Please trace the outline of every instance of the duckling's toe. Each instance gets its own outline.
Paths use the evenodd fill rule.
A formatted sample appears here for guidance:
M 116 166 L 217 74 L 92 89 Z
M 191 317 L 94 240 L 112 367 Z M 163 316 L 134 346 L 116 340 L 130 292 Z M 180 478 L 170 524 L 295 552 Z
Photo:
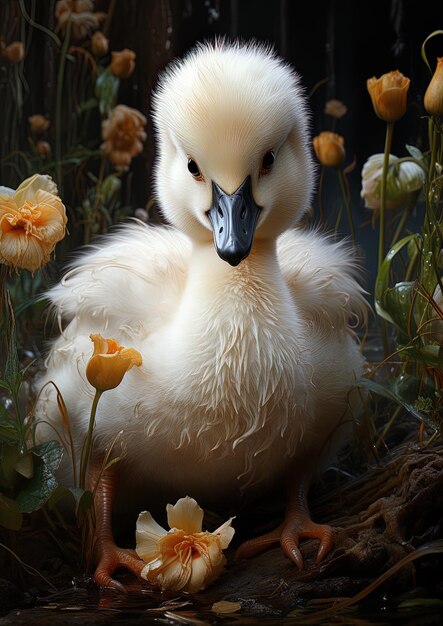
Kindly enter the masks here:
M 135 551 L 126 549 L 120 548 L 110 541 L 100 546 L 100 558 L 94 574 L 94 580 L 97 585 L 101 587 L 112 588 L 121 592 L 126 592 L 124 586 L 119 582 L 112 578 L 112 574 L 120 567 L 125 568 L 133 572 L 137 577 L 141 578 L 141 572 L 146 563 L 138 558 Z
M 236 552 L 235 559 L 249 558 L 269 548 L 274 544 L 279 542 L 283 552 L 289 559 L 291 559 L 300 570 L 303 568 L 303 558 L 299 548 L 299 544 L 302 539 L 320 539 L 320 543 L 317 554 L 316 563 L 321 562 L 325 556 L 329 553 L 333 546 L 333 535 L 332 528 L 327 525 L 322 525 L 314 523 L 310 518 L 307 517 L 302 520 L 298 519 L 288 520 L 273 531 L 242 543 Z
M 307 517 L 302 520 L 286 521 L 280 537 L 280 541 L 284 554 L 294 562 L 299 569 L 303 569 L 303 558 L 299 547 L 300 539 L 319 539 L 320 543 L 317 554 L 316 562 L 320 563 L 333 547 L 333 532 L 331 527 L 326 525 L 317 524 Z
M 270 532 L 247 541 L 243 542 L 236 551 L 235 558 L 237 559 L 250 558 L 269 548 L 274 544 L 279 542 L 283 527 L 283 523 L 277 528 Z

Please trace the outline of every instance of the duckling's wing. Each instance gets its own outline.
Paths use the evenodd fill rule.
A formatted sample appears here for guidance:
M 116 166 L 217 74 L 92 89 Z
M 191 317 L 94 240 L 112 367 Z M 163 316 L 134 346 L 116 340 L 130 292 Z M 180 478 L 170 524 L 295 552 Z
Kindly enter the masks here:
M 191 245 L 186 236 L 171 228 L 163 226 L 149 226 L 139 221 L 121 227 L 111 234 L 104 237 L 99 245 L 93 246 L 70 266 L 69 270 L 60 283 L 46 294 L 62 327 L 67 325 L 62 333 L 67 339 L 74 333 L 104 332 L 109 337 L 145 336 L 165 324 L 176 308 L 186 280 Z
M 369 305 L 365 297 L 366 292 L 360 284 L 361 268 L 360 261 L 349 244 L 343 240 L 336 242 L 331 237 L 314 230 L 302 230 L 294 228 L 283 233 L 279 238 L 277 244 L 278 259 L 284 277 L 291 291 L 295 302 L 305 319 L 329 328 L 342 329 L 359 325 L 366 321 Z

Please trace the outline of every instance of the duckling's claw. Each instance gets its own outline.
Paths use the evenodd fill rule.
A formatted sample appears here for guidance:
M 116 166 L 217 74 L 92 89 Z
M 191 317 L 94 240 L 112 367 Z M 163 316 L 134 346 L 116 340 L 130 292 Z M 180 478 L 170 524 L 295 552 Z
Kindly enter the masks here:
M 132 571 L 139 579 L 145 563 L 137 557 L 135 551 L 117 547 L 114 542 L 110 541 L 100 545 L 99 551 L 100 553 L 100 559 L 94 574 L 94 580 L 97 585 L 103 588 L 111 588 L 121 592 L 126 593 L 126 589 L 122 584 L 111 577 L 111 575 L 117 568 L 122 567 Z
M 257 554 L 266 550 L 274 544 L 279 542 L 283 524 L 277 528 L 270 532 L 242 543 L 237 550 L 235 555 L 235 559 L 240 559 L 253 557 Z
M 303 567 L 303 558 L 299 548 L 299 543 L 301 539 L 309 538 L 320 539 L 320 543 L 317 554 L 316 563 L 320 563 L 333 547 L 333 535 L 332 528 L 327 525 L 322 525 L 314 523 L 310 518 L 306 518 L 301 521 L 286 524 L 281 535 L 280 541 L 284 554 L 295 563 L 300 571 Z

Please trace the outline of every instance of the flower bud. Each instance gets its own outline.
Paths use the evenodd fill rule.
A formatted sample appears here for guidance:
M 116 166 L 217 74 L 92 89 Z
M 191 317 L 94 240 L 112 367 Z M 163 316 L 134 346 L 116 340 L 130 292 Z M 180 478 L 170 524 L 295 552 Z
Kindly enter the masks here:
M 46 141 L 40 140 L 36 142 L 35 147 L 37 154 L 43 158 L 43 159 L 48 158 L 51 154 L 51 147 L 49 143 Z
M 346 114 L 348 109 L 345 104 L 341 101 L 337 99 L 331 99 L 326 102 L 324 110 L 324 113 L 337 119 L 342 118 Z
M 371 98 L 376 115 L 381 119 L 387 122 L 394 122 L 400 119 L 406 113 L 407 99 L 407 93 L 410 83 L 410 79 L 406 77 L 399 71 L 395 70 L 388 73 L 384 74 L 379 78 L 373 77 L 367 80 L 367 88 Z
M 429 84 L 424 97 L 424 105 L 426 110 L 429 115 L 438 116 L 443 116 L 443 57 L 437 58 L 437 65 L 433 76 Z
M 22 42 L 16 41 L 7 46 L 4 50 L 3 54 L 11 64 L 16 64 L 23 60 L 25 52 L 24 46 Z
M 423 168 L 416 163 L 409 161 L 400 161 L 399 158 L 391 154 L 389 157 L 389 164 L 386 182 L 386 208 L 389 210 L 400 208 L 406 204 L 411 193 L 418 191 L 423 187 L 426 177 Z M 373 155 L 367 160 L 362 169 L 362 182 L 361 197 L 364 199 L 366 208 L 378 210 L 380 207 L 381 184 L 383 168 L 384 155 L 381 153 Z
M 337 168 L 342 164 L 345 158 L 344 138 L 340 135 L 336 133 L 328 131 L 323 131 L 317 136 L 313 138 L 313 145 L 315 153 L 322 166 L 326 167 Z
M 35 114 L 27 118 L 30 126 L 31 131 L 35 134 L 41 134 L 46 131 L 49 127 L 50 123 L 48 119 L 46 119 L 43 115 L 39 114 Z
M 108 51 L 109 47 L 109 41 L 101 31 L 96 31 L 93 35 L 91 39 L 91 47 L 93 54 L 97 56 L 101 56 L 105 55 Z
M 134 51 L 125 48 L 121 51 L 116 51 L 112 52 L 112 59 L 110 69 L 113 75 L 119 78 L 128 78 L 133 72 L 135 68 L 135 61 L 136 55 Z

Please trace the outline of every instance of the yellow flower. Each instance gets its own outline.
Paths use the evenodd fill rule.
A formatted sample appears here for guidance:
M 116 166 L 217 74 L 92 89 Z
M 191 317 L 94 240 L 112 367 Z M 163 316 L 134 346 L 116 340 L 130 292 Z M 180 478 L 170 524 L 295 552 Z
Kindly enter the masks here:
M 31 131 L 36 134 L 41 134 L 46 131 L 49 127 L 50 123 L 48 119 L 46 119 L 43 115 L 39 114 L 35 114 L 27 118 L 30 125 Z
M 101 147 L 107 157 L 114 165 L 119 170 L 124 171 L 128 169 L 132 159 L 142 151 L 143 147 L 143 141 L 147 138 L 144 129 L 147 121 L 145 116 L 137 110 L 131 108 L 125 105 L 118 105 L 112 110 L 108 119 L 102 122 L 102 136 L 104 141 Z
M 109 47 L 109 41 L 101 31 L 96 31 L 93 35 L 91 39 L 91 48 L 93 53 L 97 56 L 101 56 L 105 55 L 108 51 Z
M 437 64 L 436 69 L 426 91 L 424 98 L 424 105 L 428 114 L 436 116 L 443 116 L 443 57 L 437 58 Z
M 233 517 L 213 532 L 202 531 L 203 511 L 194 499 L 187 496 L 178 500 L 175 505 L 167 504 L 167 516 L 170 532 L 166 531 L 154 520 L 149 512 L 140 512 L 136 529 L 136 552 L 147 564 L 142 571 L 142 577 L 152 584 L 158 586 L 162 589 L 175 592 L 182 591 L 193 593 L 204 589 L 220 575 L 226 562 L 223 550 L 227 548 L 235 532 L 231 525 Z
M 13 64 L 16 64 L 23 60 L 25 53 L 25 49 L 23 43 L 19 41 L 15 41 L 11 43 L 11 44 L 4 48 L 2 53 L 9 62 Z
M 67 219 L 64 205 L 58 196 L 58 191 L 55 184 L 49 176 L 36 174 L 21 183 L 16 191 L 0 188 L 0 263 L 4 263 L 15 268 L 25 268 L 32 272 L 48 262 L 51 254 L 57 242 L 65 236 Z
M 324 109 L 324 113 L 338 119 L 342 118 L 346 114 L 348 110 L 346 106 L 342 101 L 336 99 L 332 99 L 327 101 Z
M 407 93 L 410 83 L 410 79 L 405 77 L 400 71 L 396 70 L 388 73 L 384 74 L 379 78 L 373 77 L 367 80 L 367 88 L 370 95 L 375 112 L 378 117 L 387 122 L 394 122 L 400 119 L 406 113 L 407 99 Z
M 110 69 L 113 75 L 119 78 L 128 78 L 133 72 L 135 68 L 135 61 L 136 55 L 134 51 L 125 48 L 121 51 L 112 51 L 112 60 L 110 65 Z
M 134 366 L 140 366 L 142 362 L 141 354 L 136 350 L 132 348 L 125 348 L 113 339 L 106 339 L 99 333 L 89 335 L 94 345 L 93 354 L 87 365 L 86 371 L 86 375 L 89 382 L 95 389 L 102 392 L 108 390 L 113 389 L 119 385 L 127 371 Z
M 317 136 L 313 138 L 313 145 L 317 158 L 324 167 L 330 167 L 337 168 L 342 164 L 345 158 L 344 138 L 340 135 L 336 133 L 328 131 L 324 131 Z

